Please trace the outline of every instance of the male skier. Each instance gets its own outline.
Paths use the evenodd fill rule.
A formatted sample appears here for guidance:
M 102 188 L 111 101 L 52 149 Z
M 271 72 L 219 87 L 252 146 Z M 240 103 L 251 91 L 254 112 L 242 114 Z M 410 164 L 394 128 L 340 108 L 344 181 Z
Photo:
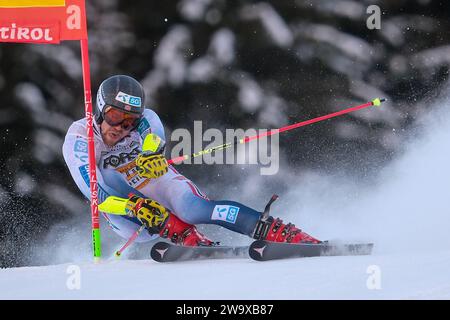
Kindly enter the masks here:
M 320 243 L 320 241 L 303 232 L 290 223 L 284 224 L 281 219 L 272 217 L 252 209 L 238 202 L 209 200 L 194 183 L 180 174 L 169 164 L 164 156 L 165 135 L 163 125 L 155 112 L 145 107 L 145 95 L 142 85 L 133 78 L 125 75 L 115 75 L 104 80 L 99 87 L 94 112 L 94 132 L 99 204 L 111 195 L 130 199 L 128 209 L 132 213 L 133 217 L 103 213 L 111 228 L 122 237 L 128 240 L 143 223 L 148 232 L 141 232 L 135 241 L 142 242 L 149 241 L 159 236 L 170 239 L 174 243 L 189 246 L 209 246 L 215 244 L 198 231 L 195 224 L 215 224 L 256 239 L 262 239 L 275 242 L 308 243 Z M 86 119 L 80 119 L 71 125 L 66 135 L 63 147 L 63 155 L 74 181 L 86 198 L 90 199 L 87 148 Z M 149 134 L 151 143 L 157 147 L 153 152 L 143 151 L 143 142 Z

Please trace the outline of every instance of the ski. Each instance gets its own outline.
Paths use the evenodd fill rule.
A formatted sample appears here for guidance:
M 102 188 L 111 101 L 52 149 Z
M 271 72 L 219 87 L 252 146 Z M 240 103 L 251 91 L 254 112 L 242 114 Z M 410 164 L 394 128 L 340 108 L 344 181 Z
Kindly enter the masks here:
M 301 244 L 279 243 L 272 242 L 261 240 L 256 240 L 250 246 L 249 251 L 249 255 L 253 260 L 262 261 L 281 259 L 305 257 L 353 255 L 368 255 L 372 253 L 373 243 L 355 244 L 334 244 L 325 242 L 320 244 Z
M 235 258 L 248 258 L 248 254 L 249 246 L 205 246 L 191 247 L 172 244 L 165 242 L 157 242 L 151 249 L 150 255 L 152 259 L 158 262 L 165 262 L 186 261 L 193 260 Z

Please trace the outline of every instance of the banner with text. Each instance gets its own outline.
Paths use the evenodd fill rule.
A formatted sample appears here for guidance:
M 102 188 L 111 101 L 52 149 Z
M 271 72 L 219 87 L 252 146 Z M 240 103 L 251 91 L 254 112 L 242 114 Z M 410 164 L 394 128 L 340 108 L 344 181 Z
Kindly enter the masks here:
M 87 29 L 85 5 L 85 0 L 0 0 L 0 42 L 35 43 L 58 43 L 64 40 L 79 40 L 87 38 Z

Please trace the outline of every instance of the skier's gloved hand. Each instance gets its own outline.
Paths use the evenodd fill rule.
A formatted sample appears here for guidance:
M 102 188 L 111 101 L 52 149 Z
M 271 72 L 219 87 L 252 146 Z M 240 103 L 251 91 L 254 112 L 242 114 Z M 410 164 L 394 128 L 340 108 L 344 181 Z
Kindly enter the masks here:
M 151 179 L 155 179 L 160 177 L 168 172 L 168 164 L 166 159 L 163 154 L 165 146 L 165 142 L 160 137 L 155 134 L 149 134 L 145 139 L 143 145 L 143 150 L 136 159 L 136 164 L 139 174 L 143 177 Z
M 166 158 L 161 154 L 153 154 L 149 155 L 141 154 L 136 158 L 136 163 L 140 176 L 145 178 L 154 179 L 158 178 L 162 176 L 168 172 L 168 164 Z
M 141 223 L 145 225 L 146 228 L 150 234 L 155 234 L 160 232 L 169 216 L 170 212 L 163 206 L 154 200 L 142 198 L 134 195 L 131 195 L 127 204 L 126 210 L 136 216 Z

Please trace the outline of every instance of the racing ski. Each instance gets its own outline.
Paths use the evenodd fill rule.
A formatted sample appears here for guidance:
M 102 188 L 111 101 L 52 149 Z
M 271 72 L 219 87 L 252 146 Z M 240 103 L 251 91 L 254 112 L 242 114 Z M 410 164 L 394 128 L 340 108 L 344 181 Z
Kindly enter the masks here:
M 158 262 L 163 262 L 186 261 L 193 260 L 235 258 L 247 258 L 249 247 L 247 246 L 202 246 L 192 247 L 172 244 L 165 242 L 157 242 L 151 249 L 150 255 L 152 259 Z
M 356 255 L 368 255 L 372 253 L 373 243 L 355 244 L 334 244 L 326 242 L 318 244 L 297 244 L 272 242 L 261 240 L 257 240 L 250 245 L 249 252 L 249 256 L 253 259 L 259 261 L 265 261 L 279 259 L 306 257 L 327 256 Z

